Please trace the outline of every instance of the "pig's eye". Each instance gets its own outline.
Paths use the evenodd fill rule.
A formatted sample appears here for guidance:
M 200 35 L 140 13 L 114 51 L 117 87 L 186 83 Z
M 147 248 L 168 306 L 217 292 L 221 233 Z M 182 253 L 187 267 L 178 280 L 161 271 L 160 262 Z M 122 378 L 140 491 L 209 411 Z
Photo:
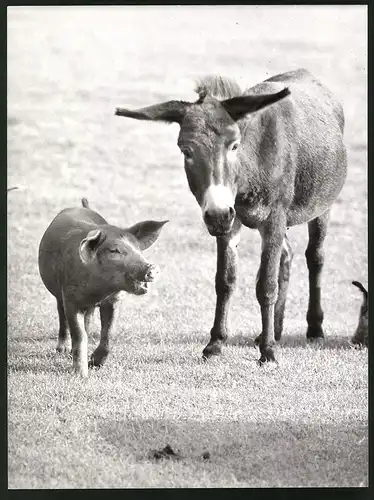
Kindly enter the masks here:
M 117 249 L 109 249 L 110 253 L 115 254 L 121 254 L 121 252 Z

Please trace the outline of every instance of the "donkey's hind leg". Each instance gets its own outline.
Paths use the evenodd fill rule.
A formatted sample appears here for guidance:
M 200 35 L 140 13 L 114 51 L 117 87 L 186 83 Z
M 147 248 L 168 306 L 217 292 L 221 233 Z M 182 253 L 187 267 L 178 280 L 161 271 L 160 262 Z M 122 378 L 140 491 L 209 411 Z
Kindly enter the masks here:
M 308 323 L 307 338 L 311 340 L 324 337 L 322 326 L 324 314 L 321 305 L 321 277 L 324 261 L 324 255 L 323 244 L 326 236 L 329 217 L 329 209 L 327 212 L 308 223 L 309 241 L 305 254 L 309 273 L 309 304 L 306 318 Z
M 292 249 L 286 234 L 283 243 L 282 251 L 279 270 L 278 283 L 278 297 L 275 305 L 274 318 L 274 337 L 276 341 L 280 340 L 282 335 L 285 306 L 290 276 L 290 272 L 293 256 Z

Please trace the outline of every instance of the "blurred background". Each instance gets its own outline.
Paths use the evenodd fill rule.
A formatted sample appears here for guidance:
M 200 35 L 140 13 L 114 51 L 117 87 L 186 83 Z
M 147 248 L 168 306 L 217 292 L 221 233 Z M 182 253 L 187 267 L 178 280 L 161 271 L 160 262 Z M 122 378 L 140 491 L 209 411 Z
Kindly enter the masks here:
M 356 325 L 361 296 L 351 285 L 352 280 L 367 281 L 367 19 L 365 6 L 264 6 L 8 7 L 8 187 L 16 185 L 24 189 L 8 193 L 8 339 L 23 339 L 32 332 L 33 337 L 46 338 L 45 321 L 50 325 L 50 339 L 57 337 L 57 317 L 53 298 L 44 288 L 38 275 L 37 256 L 39 241 L 52 218 L 63 208 L 79 205 L 82 196 L 87 197 L 92 207 L 113 224 L 126 226 L 145 219 L 170 219 L 159 240 L 149 251 L 149 258 L 160 265 L 163 275 L 156 287 L 145 298 L 127 297 L 119 334 L 129 336 L 136 330 L 143 339 L 137 318 L 146 310 L 144 343 L 152 336 L 173 339 L 184 335 L 205 345 L 214 316 L 215 241 L 207 232 L 202 222 L 200 209 L 188 188 L 182 157 L 176 144 L 179 126 L 138 122 L 114 116 L 115 106 L 139 107 L 170 99 L 195 100 L 194 77 L 211 73 L 236 78 L 244 89 L 272 75 L 301 67 L 309 69 L 343 101 L 346 118 L 345 138 L 348 150 L 349 168 L 347 182 L 332 211 L 330 229 L 327 237 L 323 297 L 327 335 L 351 335 Z M 243 228 L 240 249 L 240 275 L 231 315 L 233 328 L 237 336 L 253 337 L 260 332 L 260 314 L 254 291 L 255 276 L 260 262 L 260 240 L 257 232 Z M 308 282 L 304 253 L 307 242 L 307 226 L 290 229 L 290 240 L 295 252 L 287 310 L 286 333 L 305 335 Z

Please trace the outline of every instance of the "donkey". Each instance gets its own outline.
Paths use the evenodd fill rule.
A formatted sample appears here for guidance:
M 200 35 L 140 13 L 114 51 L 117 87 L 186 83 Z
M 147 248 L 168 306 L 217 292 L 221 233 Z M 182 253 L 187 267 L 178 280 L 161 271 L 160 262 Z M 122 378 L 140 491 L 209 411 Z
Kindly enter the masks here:
M 343 142 L 344 118 L 342 106 L 327 88 L 305 69 L 299 69 L 272 77 L 243 92 L 235 81 L 217 76 L 210 76 L 200 79 L 195 90 L 199 97 L 194 103 L 174 100 L 135 110 L 117 108 L 115 114 L 140 120 L 175 122 L 181 126 L 177 144 L 184 156 L 184 164 L 189 186 L 201 208 L 204 222 L 210 234 L 216 237 L 217 250 L 216 297 L 215 317 L 210 340 L 203 352 L 204 358 L 219 354 L 228 335 L 228 316 L 230 300 L 237 281 L 237 249 L 242 225 L 259 231 L 262 240 L 261 261 L 256 282 L 256 295 L 261 309 L 262 331 L 256 340 L 260 350 L 259 364 L 274 360 L 273 341 L 281 339 L 285 305 L 293 253 L 285 231 L 291 226 L 308 222 L 309 242 L 305 253 L 309 274 L 309 302 L 307 314 L 307 339 L 323 338 L 323 311 L 321 307 L 321 276 L 324 260 L 323 244 L 326 236 L 330 207 L 342 189 L 346 177 L 347 163 L 346 150 Z

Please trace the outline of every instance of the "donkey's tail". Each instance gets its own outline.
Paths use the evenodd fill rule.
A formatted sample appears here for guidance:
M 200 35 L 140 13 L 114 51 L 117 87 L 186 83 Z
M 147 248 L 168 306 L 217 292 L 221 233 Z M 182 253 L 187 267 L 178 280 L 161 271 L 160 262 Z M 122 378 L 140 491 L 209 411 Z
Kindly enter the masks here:
M 365 300 L 367 300 L 368 296 L 368 293 L 364 286 L 359 282 L 357 281 L 352 281 L 352 284 L 359 288 L 362 292 L 364 295 Z
M 89 205 L 87 198 L 86 199 L 85 197 L 81 199 L 82 205 L 85 208 L 90 208 Z

